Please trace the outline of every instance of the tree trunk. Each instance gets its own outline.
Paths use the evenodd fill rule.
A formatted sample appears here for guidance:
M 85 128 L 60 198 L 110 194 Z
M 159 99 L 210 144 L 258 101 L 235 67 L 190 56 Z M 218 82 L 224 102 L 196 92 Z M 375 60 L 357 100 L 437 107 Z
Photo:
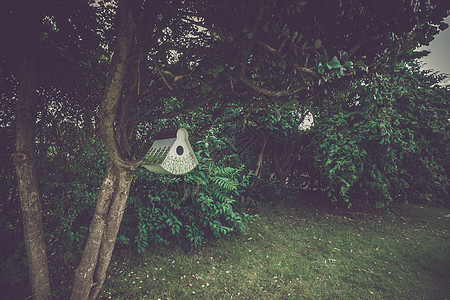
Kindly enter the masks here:
M 96 269 L 94 275 L 94 285 L 89 295 L 89 299 L 95 299 L 97 296 L 106 278 L 106 272 L 109 265 L 114 248 L 117 236 L 123 216 L 128 196 L 134 173 L 134 171 L 123 169 L 118 172 L 116 191 L 115 191 L 107 219 L 107 225 L 103 237 Z
M 106 225 L 106 221 L 113 194 L 114 193 L 117 175 L 117 171 L 112 162 L 109 163 L 105 172 L 105 176 L 100 190 L 94 215 L 90 225 L 88 238 L 86 243 L 80 263 L 75 272 L 75 279 L 71 299 L 87 299 L 93 284 L 93 276 L 97 264 L 101 243 Z
M 292 171 L 294 164 L 297 159 L 297 145 L 296 141 L 283 142 L 279 141 L 274 147 L 274 151 L 272 151 L 272 157 L 274 165 L 274 170 L 277 177 L 281 183 L 285 184 L 288 178 Z
M 133 11 L 135 3 L 123 0 L 119 2 L 117 13 L 118 26 L 117 37 L 115 44 L 115 50 L 111 64 L 109 76 L 100 108 L 99 119 L 99 130 L 102 141 L 110 159 L 100 191 L 96 208 L 89 230 L 87 242 L 80 263 L 75 272 L 75 279 L 71 299 L 76 300 L 92 299 L 96 298 L 106 278 L 106 272 L 109 265 L 122 219 L 131 184 L 135 169 L 140 165 L 140 161 L 132 161 L 128 155 L 124 155 L 123 146 L 123 140 L 117 140 L 117 129 L 121 127 L 125 121 L 118 110 L 118 105 L 123 96 L 123 91 L 130 62 L 129 58 L 134 45 L 136 28 Z
M 21 59 L 19 68 L 18 79 L 19 83 L 17 108 L 16 117 L 16 151 L 14 159 L 17 176 L 19 195 L 21 204 L 23 223 L 24 237 L 28 261 L 32 295 L 34 299 L 51 299 L 51 292 L 46 250 L 43 231 L 41 205 L 36 175 L 36 162 L 34 154 L 35 144 L 35 137 L 34 130 L 36 119 L 36 90 L 37 86 L 36 77 L 36 61 L 34 57 L 27 57 L 25 54 Z
M 258 154 L 257 167 L 254 173 L 254 175 L 258 178 L 262 177 L 261 176 L 261 169 L 263 162 L 265 151 L 265 150 L 267 143 L 267 138 L 265 134 L 263 133 L 261 133 L 262 140 L 261 143 L 262 144 L 261 147 L 260 153 Z
M 134 172 L 129 170 L 121 169 L 117 168 L 111 160 L 107 167 L 104 180 L 101 187 L 96 208 L 89 230 L 89 235 L 83 253 L 81 261 L 75 272 L 75 280 L 71 299 L 95 299 L 99 291 L 105 280 L 107 268 L 109 264 L 124 211 Z

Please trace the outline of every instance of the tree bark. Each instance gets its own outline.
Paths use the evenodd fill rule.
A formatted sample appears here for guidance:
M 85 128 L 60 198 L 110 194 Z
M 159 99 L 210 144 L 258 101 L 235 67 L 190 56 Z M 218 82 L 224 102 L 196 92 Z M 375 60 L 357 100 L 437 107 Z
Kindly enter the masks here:
M 129 144 L 123 142 L 125 137 L 121 138 L 116 129 L 122 127 L 126 121 L 121 114 L 123 112 L 118 108 L 120 101 L 124 99 L 124 88 L 130 62 L 129 58 L 135 42 L 136 26 L 134 18 L 132 1 L 119 1 L 117 14 L 118 26 L 118 32 L 115 44 L 115 52 L 112 60 L 108 79 L 100 108 L 99 121 L 99 130 L 101 138 L 110 158 L 103 183 L 101 187 L 95 212 L 90 226 L 87 242 L 80 263 L 75 272 L 75 279 L 71 299 L 76 300 L 92 299 L 96 298 L 106 278 L 106 273 L 113 251 L 125 208 L 135 169 L 140 165 L 140 161 L 132 160 L 123 147 Z
M 19 196 L 21 204 L 23 223 L 24 237 L 27 254 L 32 295 L 34 299 L 51 299 L 52 295 L 50 286 L 48 264 L 42 224 L 42 217 L 41 204 L 36 175 L 36 161 L 34 153 L 35 147 L 35 136 L 34 132 L 36 120 L 36 90 L 37 86 L 36 77 L 36 58 L 25 55 L 21 59 L 19 66 L 18 79 L 19 83 L 18 90 L 18 99 L 16 111 L 16 151 L 14 159 L 18 183 Z
M 107 225 L 104 232 L 101 245 L 96 269 L 94 275 L 94 285 L 89 294 L 89 299 L 95 299 L 97 296 L 106 278 L 106 272 L 109 265 L 114 248 L 117 236 L 123 216 L 128 196 L 134 173 L 134 171 L 123 169 L 118 172 L 116 189 L 113 196 L 113 200 L 107 218 Z
M 258 154 L 257 167 L 254 173 L 254 175 L 258 178 L 262 177 L 261 176 L 261 169 L 263 162 L 265 151 L 265 150 L 267 143 L 267 138 L 265 134 L 263 133 L 261 133 L 262 140 L 261 143 L 262 144 L 261 147 L 260 153 Z
M 272 158 L 274 165 L 274 170 L 277 177 L 281 183 L 285 184 L 288 178 L 292 171 L 294 164 L 297 159 L 297 145 L 296 141 L 282 142 L 281 141 L 277 143 L 279 145 L 274 145 L 274 149 L 272 152 Z
M 116 121 L 121 120 L 118 116 L 118 105 L 123 96 L 123 91 L 130 62 L 129 58 L 131 54 L 135 40 L 136 28 L 134 17 L 132 1 L 128 1 L 122 0 L 119 4 L 117 12 L 118 24 L 118 35 L 115 44 L 115 52 L 112 59 L 111 65 L 111 69 L 100 108 L 99 119 L 99 129 L 101 138 L 110 158 L 118 167 L 125 168 L 137 168 L 141 162 L 133 161 L 124 158 L 117 141 L 116 128 Z
M 83 253 L 81 261 L 75 272 L 75 280 L 71 299 L 95 299 L 106 278 L 106 271 L 109 264 L 124 211 L 129 191 L 134 173 L 133 171 L 117 168 L 111 160 L 108 164 L 100 191 L 96 208 L 89 230 L 88 238 Z
M 89 294 L 93 285 L 93 277 L 97 264 L 102 240 L 106 225 L 108 212 L 111 202 L 117 180 L 117 171 L 113 163 L 109 162 L 106 170 L 104 179 L 100 190 L 96 207 L 93 218 L 90 225 L 88 238 L 86 243 L 80 263 L 75 272 L 75 277 L 71 299 L 88 299 Z

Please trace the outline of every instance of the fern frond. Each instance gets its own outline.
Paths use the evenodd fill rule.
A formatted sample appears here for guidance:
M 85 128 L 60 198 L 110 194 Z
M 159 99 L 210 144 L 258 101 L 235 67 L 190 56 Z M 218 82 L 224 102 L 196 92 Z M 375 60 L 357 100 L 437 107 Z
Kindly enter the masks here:
M 223 188 L 227 190 L 232 191 L 236 190 L 239 184 L 239 182 L 235 181 L 236 180 L 230 178 L 222 177 L 217 176 L 212 178 L 213 183 L 214 183 Z
M 235 168 L 229 167 L 223 167 L 217 166 L 215 170 L 215 175 L 221 176 L 232 177 L 236 175 L 237 171 Z

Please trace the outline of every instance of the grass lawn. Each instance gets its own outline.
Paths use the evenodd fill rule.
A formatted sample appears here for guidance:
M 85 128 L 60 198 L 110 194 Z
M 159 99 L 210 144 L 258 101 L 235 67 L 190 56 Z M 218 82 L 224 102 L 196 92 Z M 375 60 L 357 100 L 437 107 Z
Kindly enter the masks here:
M 315 207 L 298 202 L 257 209 L 258 217 L 247 225 L 244 232 L 221 240 L 209 241 L 199 249 L 186 253 L 179 249 L 157 248 L 141 255 L 129 252 L 116 255 L 109 268 L 109 276 L 100 295 L 100 299 L 353 299 L 450 299 L 450 209 L 440 208 L 425 208 L 410 205 L 393 208 L 390 216 L 384 211 L 360 212 L 323 206 Z

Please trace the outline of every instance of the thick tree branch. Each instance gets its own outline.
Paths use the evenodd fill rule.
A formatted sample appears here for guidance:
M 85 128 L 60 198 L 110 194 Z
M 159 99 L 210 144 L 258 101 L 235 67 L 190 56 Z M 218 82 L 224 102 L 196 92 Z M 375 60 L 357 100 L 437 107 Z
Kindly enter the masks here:
M 288 90 L 285 90 L 275 91 L 260 87 L 255 84 L 249 79 L 244 76 L 246 75 L 240 74 L 240 79 L 246 86 L 259 93 L 270 97 L 275 97 L 275 98 L 294 95 L 298 93 L 303 90 L 305 90 L 308 88 L 305 86 L 298 86 Z
M 263 133 L 261 134 L 262 138 L 261 145 L 261 149 L 258 155 L 257 163 L 257 167 L 255 171 L 254 170 L 254 174 L 257 178 L 261 178 L 261 168 L 263 163 L 266 145 L 267 145 L 267 138 L 265 134 Z
M 170 91 L 173 91 L 173 88 L 169 83 L 165 77 L 159 66 L 159 65 L 155 59 L 151 58 L 151 59 L 153 62 L 159 74 L 163 81 Z
M 248 87 L 257 93 L 276 98 L 280 97 L 289 96 L 296 94 L 301 91 L 307 89 L 307 87 L 302 85 L 303 86 L 298 86 L 288 90 L 284 90 L 276 91 L 271 90 L 258 86 L 254 83 L 248 78 L 247 79 L 247 74 L 248 58 L 251 51 L 255 42 L 249 40 L 249 44 L 243 52 L 243 56 L 242 56 L 240 73 L 239 77 L 240 81 L 244 83 Z M 261 0 L 260 2 L 260 6 L 257 17 L 254 24 L 253 28 L 253 32 L 256 32 L 261 21 L 263 16 L 264 10 L 264 6 Z
M 134 171 L 124 170 L 117 172 L 117 185 L 112 198 L 111 205 L 107 214 L 106 219 L 107 223 L 104 230 L 99 250 L 98 260 L 93 277 L 94 283 L 89 295 L 89 300 L 95 300 L 106 278 L 106 273 L 111 259 L 117 236 L 123 216 L 128 196 L 134 173 Z
M 136 26 L 131 8 L 131 4 L 123 1 L 118 9 L 119 24 L 118 33 L 115 50 L 111 65 L 112 68 L 100 108 L 99 126 L 101 138 L 108 153 L 112 161 L 118 166 L 128 169 L 136 169 L 139 165 L 141 161 L 133 161 L 124 159 L 117 144 L 115 136 L 115 126 L 118 102 L 121 98 L 129 63 L 129 58 L 134 42 Z

